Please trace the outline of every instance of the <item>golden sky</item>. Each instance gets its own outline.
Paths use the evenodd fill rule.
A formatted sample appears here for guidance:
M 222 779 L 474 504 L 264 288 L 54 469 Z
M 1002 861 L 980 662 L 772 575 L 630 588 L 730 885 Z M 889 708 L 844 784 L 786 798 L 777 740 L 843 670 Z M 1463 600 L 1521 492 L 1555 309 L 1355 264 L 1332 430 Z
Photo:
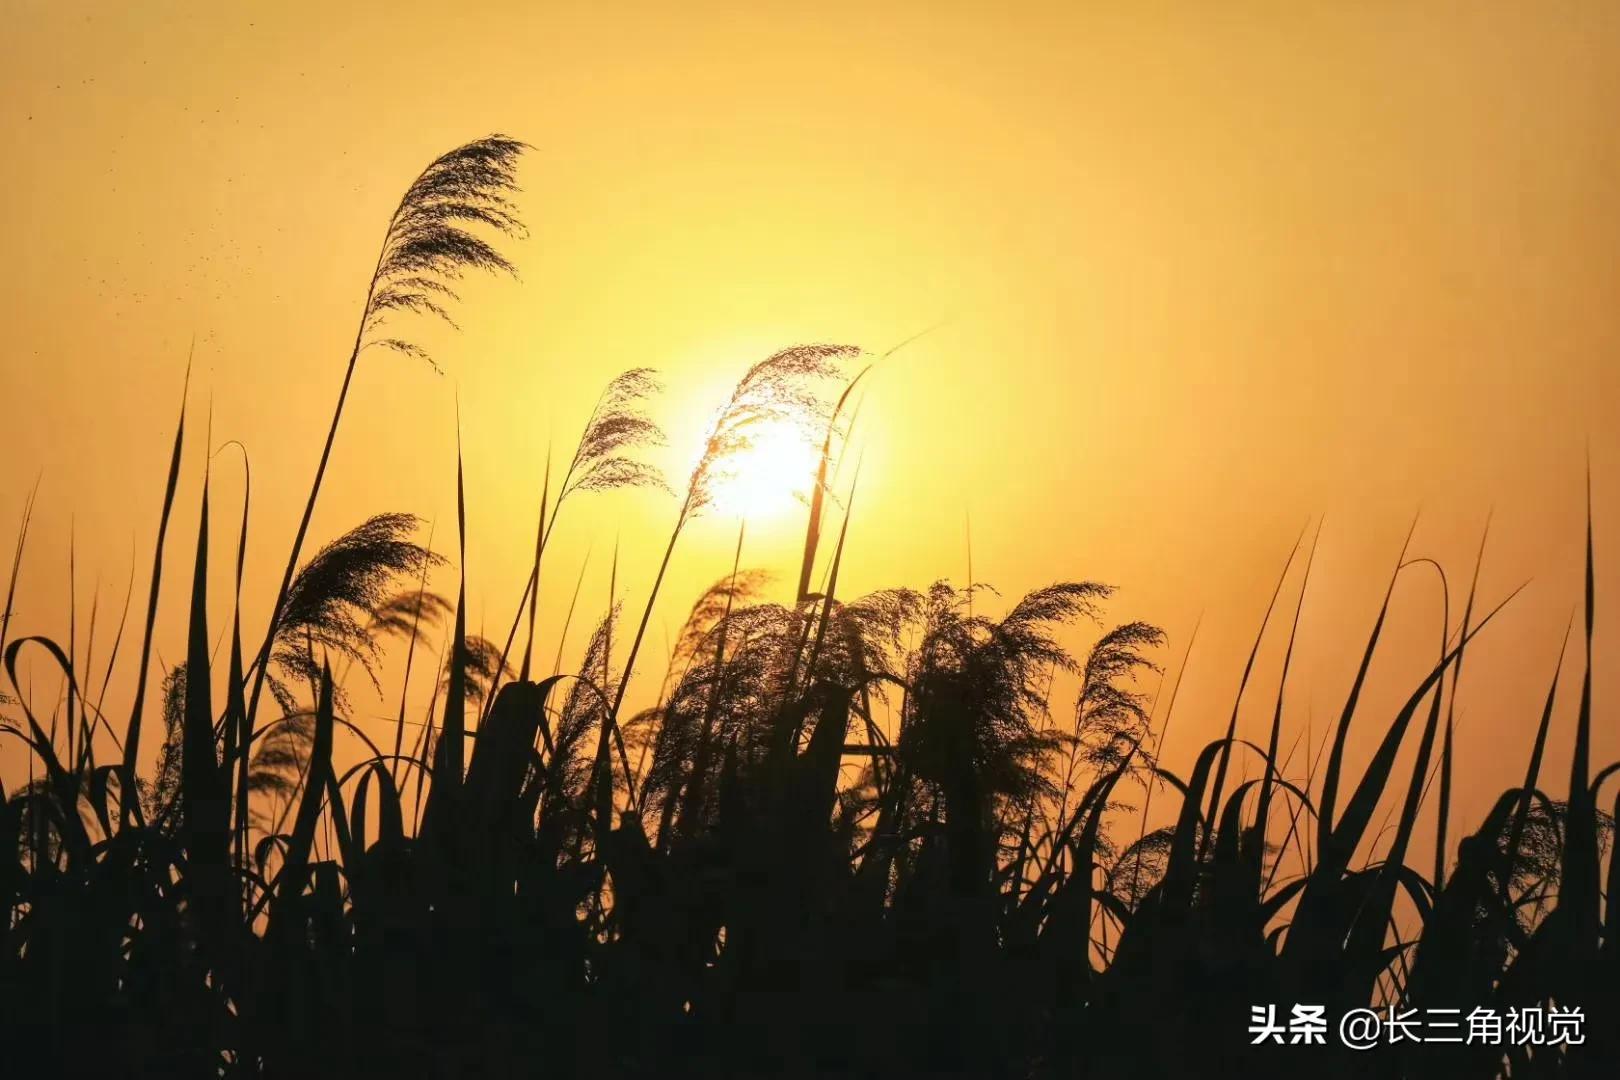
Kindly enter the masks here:
M 471 284 L 458 311 L 463 333 L 425 329 L 446 372 L 376 350 L 363 358 L 312 534 L 315 544 L 381 510 L 410 510 L 437 521 L 436 548 L 452 542 L 458 401 L 469 489 L 469 625 L 503 634 L 524 578 L 547 440 L 566 454 L 602 382 L 630 365 L 661 369 L 674 474 L 737 374 L 777 347 L 816 339 L 883 348 L 944 322 L 873 372 L 853 450 L 866 456 L 842 592 L 966 575 L 969 516 L 974 574 L 1010 595 L 1064 577 L 1121 585 L 1112 614 L 1164 624 L 1174 660 L 1203 615 L 1167 756 L 1174 767 L 1220 728 L 1275 577 L 1301 527 L 1325 515 L 1290 706 L 1294 722 L 1335 714 L 1406 528 L 1421 510 L 1413 550 L 1445 561 L 1461 594 L 1487 513 L 1495 513 L 1481 592 L 1490 601 L 1531 580 L 1464 672 L 1459 764 L 1467 819 L 1521 767 L 1563 630 L 1579 599 L 1583 469 L 1591 448 L 1603 590 L 1620 553 L 1620 7 L 1609 3 L 1127 4 L 507 4 L 86 5 L 8 0 L 0 43 L 0 142 L 7 147 L 0 414 L 7 428 L 0 498 L 7 537 L 35 476 L 43 477 L 15 631 L 65 634 L 69 529 L 77 539 L 80 634 L 98 578 L 104 650 L 135 553 L 140 607 L 188 347 L 195 340 L 191 436 L 165 583 L 178 596 L 188 577 L 208 408 L 214 437 L 247 445 L 254 478 L 247 623 L 258 632 L 314 465 L 383 227 L 404 185 L 441 150 L 497 130 L 535 145 L 521 173 L 530 239 L 509 248 L 522 280 Z M 602 607 L 614 540 L 631 609 L 643 594 L 676 506 L 639 493 L 578 501 L 563 520 L 542 596 L 553 629 L 587 548 L 593 554 L 577 636 Z M 1439 587 L 1416 573 L 1404 583 L 1372 710 L 1404 695 L 1438 638 Z M 715 514 L 683 540 L 649 646 L 728 565 L 736 522 Z M 802 518 L 784 513 L 752 524 L 744 560 L 793 579 Z M 223 625 L 239 459 L 222 455 L 216 472 L 217 627 Z M 1620 695 L 1611 634 L 1599 629 L 1600 762 L 1620 751 L 1603 706 Z M 166 663 L 181 655 L 184 619 L 167 604 L 158 644 Z M 1554 761 L 1565 769 L 1570 712 L 1561 711 Z M 1244 730 L 1260 732 L 1268 705 L 1258 698 Z

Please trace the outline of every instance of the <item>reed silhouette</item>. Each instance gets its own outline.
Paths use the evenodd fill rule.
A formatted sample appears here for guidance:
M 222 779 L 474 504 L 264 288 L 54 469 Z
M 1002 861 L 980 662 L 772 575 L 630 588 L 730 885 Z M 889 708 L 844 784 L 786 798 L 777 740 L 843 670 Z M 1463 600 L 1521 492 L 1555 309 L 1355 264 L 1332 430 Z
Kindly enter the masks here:
M 660 388 L 650 370 L 626 371 L 605 389 L 557 486 L 542 490 L 532 565 L 503 643 L 468 634 L 465 601 L 427 588 L 434 555 L 409 514 L 380 514 L 300 559 L 355 366 L 368 345 L 427 359 L 397 316 L 444 318 L 465 270 L 513 271 L 494 243 L 522 229 L 511 201 L 521 143 L 495 136 L 446 153 L 414 182 L 391 220 L 263 645 L 245 652 L 238 602 L 221 663 L 208 628 L 208 490 L 199 505 L 186 653 L 159 685 L 162 743 L 150 776 L 137 768 L 162 561 L 187 429 L 177 426 L 128 723 L 114 725 L 105 702 L 125 624 L 99 674 L 48 637 L 10 634 L 33 503 L 24 507 L 0 629 L 8 682 L 0 733 L 25 749 L 33 779 L 0 804 L 0 1054 L 62 1076 L 1286 1076 L 1613 1077 L 1620 1059 L 1620 863 L 1605 853 L 1613 822 L 1598 801 L 1620 765 L 1591 762 L 1594 572 L 1588 520 L 1581 698 L 1564 799 L 1545 794 L 1564 765 L 1547 737 L 1564 661 L 1528 745 L 1525 774 L 1470 831 L 1451 814 L 1452 712 L 1465 653 L 1501 609 L 1470 592 L 1459 623 L 1444 625 L 1429 672 L 1393 716 L 1371 716 L 1361 702 L 1400 576 L 1424 562 L 1402 554 L 1327 745 L 1326 767 L 1295 767 L 1280 678 L 1265 746 L 1236 738 L 1236 715 L 1182 774 L 1157 757 L 1175 694 L 1157 729 L 1141 678 L 1161 668 L 1166 635 L 1148 623 L 1107 624 L 1108 585 L 1082 580 L 1035 589 L 992 617 L 985 585 L 940 583 L 843 598 L 837 591 L 852 495 L 818 588 L 811 588 L 861 350 L 820 344 L 783 349 L 746 372 L 712 424 L 626 648 L 617 578 L 576 671 L 539 676 L 536 593 L 548 540 L 564 503 L 578 493 L 667 485 L 637 454 L 663 437 L 642 407 Z M 651 707 L 622 714 L 651 613 L 678 540 L 762 425 L 799 421 L 822 447 L 793 605 L 764 602 L 764 576 L 740 563 L 692 604 Z M 1250 1045 L 1249 1006 L 1303 1002 L 1328 1009 L 1580 1006 L 1586 1017 L 1581 1045 L 1394 1044 L 1362 1055 L 1337 1047 Z M 405 649 L 405 680 L 390 751 L 352 721 L 344 687 L 355 672 L 375 685 L 385 649 Z M 69 689 L 57 714 L 41 719 L 17 671 L 25 649 L 60 667 Z M 1180 805 L 1173 825 L 1133 830 L 1116 797 L 1128 783 Z M 1428 878 L 1406 860 L 1435 774 L 1437 863 Z M 416 653 L 437 654 L 425 717 L 406 707 Z M 1344 760 L 1352 724 L 1384 733 L 1360 776 Z M 1369 826 L 1386 796 L 1396 802 L 1393 841 L 1371 860 Z M 1080 682 L 1072 712 L 1056 716 L 1049 695 L 1057 671 Z M 1059 643 L 1071 623 L 1099 631 L 1084 656 Z M 237 597 L 250 519 L 245 499 L 235 555 Z M 1409 776 L 1395 761 L 1417 739 Z

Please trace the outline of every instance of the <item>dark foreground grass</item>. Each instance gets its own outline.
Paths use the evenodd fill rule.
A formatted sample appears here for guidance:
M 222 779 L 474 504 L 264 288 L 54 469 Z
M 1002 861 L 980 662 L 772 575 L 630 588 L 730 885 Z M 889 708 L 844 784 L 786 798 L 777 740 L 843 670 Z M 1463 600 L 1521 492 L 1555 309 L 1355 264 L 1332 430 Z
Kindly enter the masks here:
M 1620 864 L 1606 850 L 1601 788 L 1618 768 L 1591 762 L 1594 589 L 1589 528 L 1580 709 L 1573 748 L 1547 745 L 1558 678 L 1526 733 L 1526 775 L 1473 827 L 1450 818 L 1452 707 L 1467 648 L 1498 610 L 1472 595 L 1401 710 L 1375 717 L 1359 706 L 1405 552 L 1320 759 L 1283 717 L 1281 685 L 1265 746 L 1236 739 L 1236 719 L 1180 773 L 1161 763 L 1137 675 L 1155 668 L 1164 635 L 1141 622 L 1109 628 L 1083 658 L 1057 644 L 1063 625 L 1101 619 L 1109 587 L 1080 581 L 1032 591 L 995 619 L 971 585 L 840 597 L 841 531 L 821 561 L 824 488 L 849 421 L 843 407 L 857 350 L 813 345 L 781 351 L 744 375 L 685 485 L 659 574 L 633 622 L 621 619 L 617 586 L 576 670 L 562 675 L 563 644 L 536 640 L 535 587 L 561 507 L 589 491 L 663 484 L 635 453 L 660 437 L 640 406 L 658 387 L 646 370 L 610 382 L 558 483 L 543 492 L 532 570 L 504 642 L 467 634 L 463 584 L 454 601 L 426 589 L 433 564 L 407 515 L 377 516 L 303 560 L 302 547 L 356 362 L 370 345 L 421 355 L 388 317 L 445 315 L 463 271 L 511 269 L 484 238 L 521 229 L 509 201 L 519 144 L 490 138 L 446 154 L 415 181 L 390 224 L 317 472 L 262 645 L 247 649 L 234 612 L 223 658 L 208 627 L 209 501 L 199 506 L 186 657 L 151 695 L 145 681 L 186 425 L 177 430 L 127 721 L 104 698 L 125 630 L 101 670 L 48 638 L 13 635 L 8 590 L 0 649 L 10 682 L 0 733 L 24 746 L 34 778 L 0 806 L 0 1057 L 12 1075 L 91 1076 L 1205 1076 L 1614 1077 L 1620 1061 Z M 761 603 L 757 576 L 737 567 L 693 605 L 654 707 L 625 716 L 625 693 L 672 551 L 763 423 L 815 422 L 823 453 L 794 605 Z M 1337 1018 L 1369 1004 L 1401 1010 L 1582 1009 L 1581 1044 L 1397 1043 L 1359 1054 L 1338 1046 Z M 350 722 L 344 688 L 391 648 L 434 683 L 426 716 L 405 707 L 382 746 Z M 1250 1045 L 1252 1006 L 1323 1005 L 1326 1046 Z M 1173 826 L 1146 833 L 1117 807 L 1127 784 L 1180 807 Z M 21 655 L 61 668 L 68 693 L 43 715 L 17 672 Z M 1428 878 L 1406 860 L 1427 795 L 1440 854 Z M 1057 671 L 1078 676 L 1078 703 L 1060 723 L 1048 705 Z M 1346 768 L 1351 726 L 1382 735 L 1361 773 Z M 157 769 L 140 776 L 143 718 L 163 721 Z M 244 506 L 234 556 L 238 594 L 250 520 Z M 1394 819 L 1376 860 L 1372 824 L 1382 806 Z M 25 517 L 9 588 L 24 564 Z

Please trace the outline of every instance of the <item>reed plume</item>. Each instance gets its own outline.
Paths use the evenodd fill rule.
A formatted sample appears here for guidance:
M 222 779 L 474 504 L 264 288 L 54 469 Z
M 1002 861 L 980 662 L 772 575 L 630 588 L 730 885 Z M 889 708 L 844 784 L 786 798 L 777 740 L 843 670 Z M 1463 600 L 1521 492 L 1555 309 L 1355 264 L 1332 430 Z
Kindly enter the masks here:
M 840 362 L 860 355 L 857 347 L 818 344 L 797 346 L 779 351 L 750 367 L 714 418 L 688 480 L 684 496 L 625 661 L 623 678 L 615 691 L 602 734 L 604 744 L 617 719 L 660 590 L 678 539 L 688 522 L 713 502 L 717 488 L 741 454 L 753 446 L 759 428 L 770 423 L 808 424 L 826 411 L 818 391 L 821 383 L 838 375 Z
M 639 487 L 668 491 L 667 483 L 658 468 L 633 456 L 634 452 L 664 445 L 664 432 L 645 412 L 646 404 L 663 389 L 652 368 L 635 368 L 624 371 L 610 381 L 598 397 L 561 479 L 555 502 L 550 499 L 550 459 L 548 455 L 530 574 L 518 603 L 507 639 L 499 654 L 503 665 L 510 652 L 527 604 L 528 630 L 518 676 L 526 682 L 532 666 L 540 575 L 544 554 L 564 502 L 575 492 L 602 492 Z M 491 704 L 501 673 L 498 669 L 489 699 Z
M 385 329 L 391 315 L 403 312 L 431 315 L 453 325 L 446 303 L 456 299 L 455 283 L 469 270 L 515 274 L 511 261 L 467 226 L 480 226 L 508 239 L 522 234 L 523 228 L 510 197 L 517 192 L 515 167 L 526 145 L 503 135 L 491 135 L 446 152 L 429 165 L 410 185 L 391 216 L 367 292 L 331 420 L 271 612 L 269 629 L 257 659 L 257 674 L 248 704 L 248 716 L 255 716 L 275 640 L 361 352 L 371 344 L 437 364 L 420 342 Z

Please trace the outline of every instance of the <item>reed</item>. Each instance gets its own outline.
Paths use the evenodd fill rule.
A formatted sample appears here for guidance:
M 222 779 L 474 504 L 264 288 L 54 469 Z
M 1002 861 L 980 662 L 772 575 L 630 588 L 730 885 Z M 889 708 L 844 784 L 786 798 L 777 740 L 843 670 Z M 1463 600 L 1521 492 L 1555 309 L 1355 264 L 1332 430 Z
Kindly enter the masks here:
M 1464 658 L 1512 598 L 1478 596 L 1478 566 L 1457 622 L 1446 604 L 1430 669 L 1390 715 L 1363 704 L 1404 572 L 1425 564 L 1402 549 L 1334 724 L 1317 734 L 1283 706 L 1315 549 L 1306 558 L 1263 746 L 1238 737 L 1235 702 L 1220 739 L 1165 760 L 1176 694 L 1159 717 L 1143 682 L 1162 672 L 1166 635 L 1148 622 L 1109 622 L 1110 585 L 1078 579 L 1002 601 L 974 582 L 840 595 L 854 485 L 820 589 L 810 589 L 859 349 L 815 344 L 782 350 L 746 371 L 712 423 L 627 641 L 617 554 L 607 603 L 576 667 L 537 631 L 542 560 L 562 506 L 576 493 L 664 484 L 638 453 L 663 438 L 644 410 L 660 387 L 645 368 L 609 382 L 555 484 L 546 468 L 528 578 L 504 644 L 467 631 L 466 501 L 458 452 L 457 591 L 453 601 L 428 588 L 436 556 L 411 514 L 379 514 L 301 557 L 356 359 L 369 344 L 420 355 L 386 315 L 446 316 L 458 273 L 513 267 L 469 227 L 515 236 L 515 142 L 493 137 L 440 157 L 410 188 L 390 224 L 263 646 L 244 652 L 239 608 L 251 507 L 244 496 L 224 657 L 209 632 L 210 493 L 205 474 L 187 605 L 186 659 L 164 674 L 156 771 L 138 776 L 163 555 L 183 461 L 185 414 L 175 430 L 128 720 L 118 730 L 103 713 L 124 620 L 91 695 L 92 650 L 12 631 L 35 499 L 25 500 L 0 622 L 0 734 L 27 754 L 31 779 L 0 802 L 0 1022 L 6 1047 L 63 1075 L 338 1077 L 421 1075 L 954 1075 L 1028 1077 L 1292 1075 L 1301 1058 L 1248 1045 L 1248 1005 L 1281 1002 L 1409 1008 L 1583 1006 L 1587 1041 L 1577 1046 L 1314 1048 L 1310 1068 L 1323 1076 L 1611 1076 L 1620 1057 L 1620 869 L 1602 788 L 1620 768 L 1593 762 L 1596 573 L 1588 508 L 1581 689 L 1563 799 L 1544 790 L 1563 766 L 1549 729 L 1567 658 L 1561 654 L 1539 718 L 1527 717 L 1526 772 L 1469 832 L 1451 803 Z M 649 708 L 621 716 L 677 543 L 765 424 L 803 422 L 822 442 L 793 603 L 772 604 L 739 536 L 731 572 L 692 605 Z M 405 674 L 388 753 L 354 717 L 345 683 L 377 683 L 383 658 L 402 646 Z M 65 726 L 45 718 L 18 663 L 23 650 L 66 684 Z M 1130 784 L 1177 811 L 1166 827 L 1131 820 Z M 1427 877 L 1406 858 L 1431 812 L 1439 853 Z M 425 711 L 406 692 L 418 652 L 437 656 Z M 1382 734 L 1359 774 L 1347 760 L 1351 724 Z M 1253 653 L 1274 630 L 1303 534 L 1280 577 Z M 1054 672 L 1073 674 L 1075 700 L 1053 703 Z M 556 649 L 553 674 L 536 678 L 538 649 Z M 1238 697 L 1260 694 L 1251 654 Z M 1382 808 L 1390 817 L 1388 848 L 1370 827 Z

